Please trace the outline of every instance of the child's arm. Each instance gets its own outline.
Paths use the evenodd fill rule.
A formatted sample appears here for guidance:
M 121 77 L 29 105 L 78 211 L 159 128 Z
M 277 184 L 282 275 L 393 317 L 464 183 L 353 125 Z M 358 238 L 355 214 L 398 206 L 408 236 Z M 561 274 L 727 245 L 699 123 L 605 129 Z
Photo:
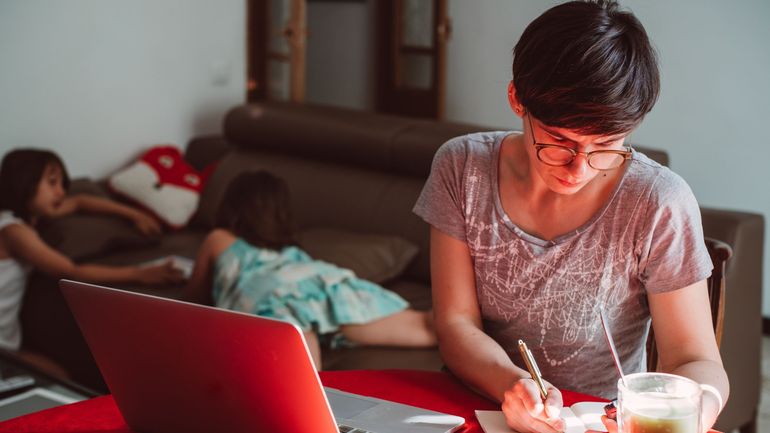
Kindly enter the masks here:
M 84 211 L 92 213 L 99 213 L 119 216 L 132 221 L 141 232 L 148 235 L 161 233 L 161 227 L 158 221 L 153 217 L 147 213 L 138 209 L 108 199 L 86 194 L 79 194 L 71 196 L 65 198 L 57 210 L 54 216 L 62 216 L 79 211 Z
M 214 263 L 221 253 L 235 241 L 235 237 L 227 231 L 220 229 L 214 229 L 206 238 L 199 249 L 191 277 L 188 281 L 183 293 L 183 299 L 187 301 L 207 305 L 213 305 L 212 290 L 212 275 Z
M 70 259 L 47 245 L 30 226 L 19 224 L 14 224 L 8 226 L 0 232 L 5 244 L 14 258 L 28 263 L 40 271 L 56 278 L 67 278 L 96 283 L 124 283 L 161 284 L 179 283 L 184 280 L 180 271 L 174 268 L 171 262 L 155 266 L 142 267 L 134 266 L 107 266 L 83 264 L 76 264 Z

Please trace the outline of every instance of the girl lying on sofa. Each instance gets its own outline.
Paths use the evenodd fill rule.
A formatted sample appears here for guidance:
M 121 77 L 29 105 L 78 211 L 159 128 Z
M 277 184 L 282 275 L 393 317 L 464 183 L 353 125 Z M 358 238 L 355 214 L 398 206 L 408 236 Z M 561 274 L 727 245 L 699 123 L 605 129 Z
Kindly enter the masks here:
M 29 271 L 33 268 L 55 278 L 67 278 L 98 283 L 124 283 L 159 284 L 178 283 L 182 281 L 181 273 L 169 263 L 144 267 L 123 267 L 77 264 L 45 243 L 38 235 L 36 226 L 40 220 L 59 217 L 78 211 L 84 211 L 121 216 L 134 222 L 138 230 L 146 234 L 158 233 L 161 228 L 154 218 L 139 210 L 105 199 L 86 195 L 66 196 L 69 180 L 66 169 L 60 158 L 51 151 L 35 149 L 16 149 L 8 152 L 3 158 L 0 168 L 0 349 L 19 350 L 21 343 L 21 335 L 18 317 Z M 63 374 L 48 361 L 38 355 L 20 351 L 22 357 L 55 374 Z
M 186 289 L 185 298 L 191 301 L 293 322 L 303 330 L 316 366 L 321 367 L 319 335 L 332 337 L 332 342 L 347 341 L 354 344 L 388 346 L 427 347 L 436 345 L 436 337 L 432 327 L 431 313 L 409 309 L 407 302 L 396 294 L 368 281 L 358 278 L 353 272 L 312 258 L 297 246 L 291 215 L 288 187 L 283 180 L 265 171 L 256 171 L 239 174 L 228 186 L 218 211 L 214 230 L 210 232 L 199 250 L 193 272 Z

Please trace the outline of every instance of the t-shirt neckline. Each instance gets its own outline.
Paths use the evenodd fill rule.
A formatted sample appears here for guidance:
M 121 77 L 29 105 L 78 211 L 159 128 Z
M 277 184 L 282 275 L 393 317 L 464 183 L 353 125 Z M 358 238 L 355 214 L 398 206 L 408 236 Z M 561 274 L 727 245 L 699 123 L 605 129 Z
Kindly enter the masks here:
M 610 206 L 615 200 L 627 177 L 631 163 L 636 158 L 636 152 L 632 147 L 632 158 L 626 161 L 623 167 L 623 173 L 621 178 L 615 186 L 609 198 L 599 210 L 587 221 L 583 224 L 575 229 L 560 235 L 551 240 L 547 240 L 540 238 L 525 231 L 516 225 L 510 218 L 503 208 L 501 199 L 498 178 L 499 180 L 500 155 L 503 140 L 509 136 L 523 134 L 519 131 L 505 131 L 498 134 L 494 142 L 492 156 L 492 162 L 493 166 L 490 171 L 490 180 L 493 192 L 494 204 L 496 210 L 501 217 L 503 224 L 515 234 L 519 237 L 527 242 L 543 247 L 549 247 L 562 243 L 587 230 L 601 218 L 606 213 Z

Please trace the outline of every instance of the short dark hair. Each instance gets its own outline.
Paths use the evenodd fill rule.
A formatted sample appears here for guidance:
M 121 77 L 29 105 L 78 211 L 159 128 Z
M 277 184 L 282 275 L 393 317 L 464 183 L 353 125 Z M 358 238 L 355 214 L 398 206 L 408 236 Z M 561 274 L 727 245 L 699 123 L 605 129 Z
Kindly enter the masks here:
M 58 165 L 62 172 L 63 185 L 66 191 L 69 187 L 70 180 L 66 168 L 58 155 L 51 151 L 40 149 L 27 148 L 12 150 L 5 154 L 0 165 L 0 209 L 9 210 L 13 212 L 15 216 L 30 223 L 30 204 L 37 192 L 38 186 L 46 168 L 52 164 Z
M 288 186 L 284 180 L 264 170 L 242 172 L 229 183 L 219 207 L 215 221 L 215 226 L 229 230 L 249 243 L 257 247 L 278 250 L 291 245 L 296 245 Z
M 596 0 L 592 1 L 573 1 L 552 7 L 528 25 L 514 49 L 513 80 L 518 100 L 531 115 L 547 125 L 565 128 L 592 135 L 609 135 L 631 132 L 654 106 L 659 93 L 660 85 L 657 56 L 643 26 L 632 13 L 621 10 L 615 1 Z

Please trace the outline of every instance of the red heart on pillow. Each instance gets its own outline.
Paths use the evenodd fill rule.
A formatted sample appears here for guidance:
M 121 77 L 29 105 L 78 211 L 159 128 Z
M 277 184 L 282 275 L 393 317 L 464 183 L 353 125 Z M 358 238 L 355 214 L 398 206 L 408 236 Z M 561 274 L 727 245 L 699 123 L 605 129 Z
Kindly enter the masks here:
M 166 145 L 153 147 L 143 154 L 139 160 L 113 175 L 109 180 L 110 189 L 132 200 L 153 213 L 160 219 L 172 228 L 180 228 L 185 226 L 197 208 L 199 197 L 205 181 L 205 177 L 185 161 L 180 150 L 176 146 Z

